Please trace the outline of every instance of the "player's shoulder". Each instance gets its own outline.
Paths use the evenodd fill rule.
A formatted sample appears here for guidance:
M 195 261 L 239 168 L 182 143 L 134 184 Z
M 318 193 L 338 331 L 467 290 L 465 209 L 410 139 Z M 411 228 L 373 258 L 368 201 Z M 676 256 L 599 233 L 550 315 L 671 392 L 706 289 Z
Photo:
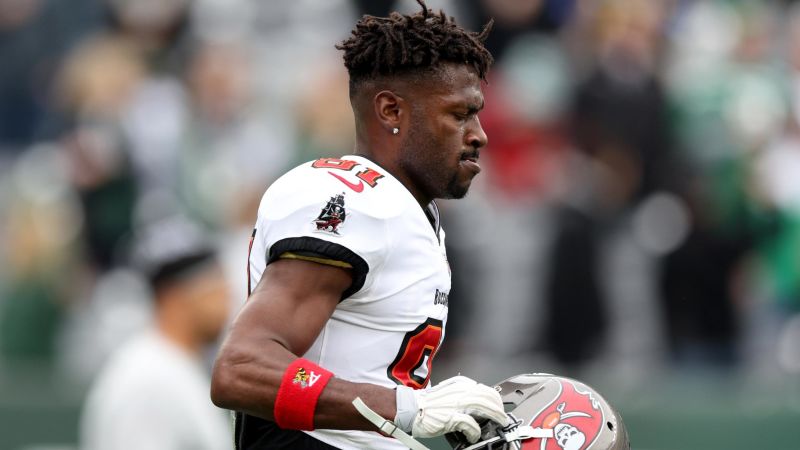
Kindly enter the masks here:
M 408 206 L 410 195 L 401 184 L 383 169 L 365 158 L 353 156 L 346 156 L 338 158 L 321 158 L 303 163 L 292 169 L 276 180 L 267 190 L 262 200 L 259 213 L 268 212 L 273 217 L 279 217 L 310 205 L 323 204 L 330 201 L 346 203 L 347 207 L 376 218 L 390 218 L 401 214 Z

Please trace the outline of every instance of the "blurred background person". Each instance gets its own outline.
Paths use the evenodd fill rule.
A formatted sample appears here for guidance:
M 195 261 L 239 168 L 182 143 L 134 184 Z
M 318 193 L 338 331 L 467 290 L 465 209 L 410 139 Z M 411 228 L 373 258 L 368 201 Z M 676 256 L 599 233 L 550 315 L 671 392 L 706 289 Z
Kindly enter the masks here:
M 621 301 L 631 298 L 630 289 L 647 289 L 631 286 L 623 292 L 605 280 L 618 278 L 602 270 L 620 270 L 613 258 L 619 247 L 620 235 L 626 241 L 632 241 L 628 229 L 637 208 L 663 184 L 671 149 L 671 139 L 667 128 L 666 100 L 660 81 L 657 77 L 661 53 L 659 41 L 665 17 L 665 3 L 630 0 L 599 2 L 593 5 L 583 5 L 584 10 L 579 18 L 587 21 L 576 32 L 585 33 L 584 53 L 574 64 L 577 76 L 568 111 L 569 133 L 574 163 L 567 166 L 565 175 L 584 180 L 569 185 L 566 195 L 556 198 L 554 204 L 555 234 L 549 256 L 549 273 L 544 287 L 548 313 L 544 334 L 544 345 L 560 363 L 576 368 L 597 356 L 607 345 L 609 329 L 627 328 L 626 334 L 641 334 L 625 323 L 611 324 Z M 623 308 L 638 308 L 644 321 L 648 313 L 636 301 Z M 645 260 L 648 256 L 635 250 L 630 257 Z M 646 277 L 631 277 L 630 283 L 639 278 L 642 285 L 646 284 Z
M 115 449 L 225 449 L 231 446 L 230 428 L 225 413 L 212 405 L 209 400 L 210 380 L 204 357 L 210 345 L 215 343 L 226 323 L 229 307 L 229 289 L 216 256 L 202 241 L 202 235 L 181 221 L 170 219 L 154 224 L 140 233 L 135 243 L 137 263 L 143 267 L 153 291 L 154 313 L 153 326 L 129 340 L 113 352 L 89 391 L 81 423 L 81 448 L 86 450 Z

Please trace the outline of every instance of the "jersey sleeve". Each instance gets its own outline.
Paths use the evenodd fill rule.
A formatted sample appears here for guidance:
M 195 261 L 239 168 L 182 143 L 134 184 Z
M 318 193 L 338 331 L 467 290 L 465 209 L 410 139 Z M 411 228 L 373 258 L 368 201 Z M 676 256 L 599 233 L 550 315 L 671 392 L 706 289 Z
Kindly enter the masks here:
M 372 207 L 375 199 L 370 193 L 355 192 L 324 172 L 318 172 L 298 170 L 271 186 L 263 198 L 259 211 L 256 230 L 267 265 L 279 259 L 302 259 L 352 270 L 353 283 L 343 294 L 343 300 L 371 284 L 372 275 L 383 263 L 390 241 L 385 214 L 375 213 L 384 209 Z

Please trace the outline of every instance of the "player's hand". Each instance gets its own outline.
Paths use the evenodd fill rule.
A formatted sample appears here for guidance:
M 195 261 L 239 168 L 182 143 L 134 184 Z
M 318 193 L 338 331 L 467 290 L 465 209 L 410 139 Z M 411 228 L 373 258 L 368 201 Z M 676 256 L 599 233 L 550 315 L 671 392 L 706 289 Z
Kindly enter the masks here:
M 469 442 L 474 443 L 480 438 L 481 430 L 475 418 L 492 420 L 504 426 L 508 424 L 509 419 L 504 410 L 500 395 L 494 389 L 463 376 L 456 376 L 428 389 L 415 390 L 405 386 L 398 386 L 396 395 L 397 409 L 395 424 L 415 437 L 424 438 L 437 436 L 456 431 L 463 433 Z

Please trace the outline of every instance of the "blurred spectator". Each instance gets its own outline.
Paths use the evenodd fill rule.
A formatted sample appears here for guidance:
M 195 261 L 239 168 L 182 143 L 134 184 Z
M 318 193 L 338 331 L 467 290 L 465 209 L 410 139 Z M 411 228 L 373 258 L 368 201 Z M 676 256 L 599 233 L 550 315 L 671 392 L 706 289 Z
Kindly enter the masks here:
M 177 145 L 173 152 L 178 161 L 176 171 L 171 174 L 174 192 L 187 212 L 214 229 L 235 228 L 241 226 L 251 227 L 254 220 L 253 214 L 266 187 L 294 159 L 292 138 L 293 125 L 288 118 L 263 105 L 255 89 L 251 47 L 236 40 L 212 41 L 198 41 L 191 55 L 185 76 L 189 97 L 186 107 L 189 112 L 177 133 Z M 146 128 L 150 109 L 140 111 L 141 127 Z
M 112 36 L 127 40 L 144 52 L 149 66 L 155 73 L 178 73 L 185 64 L 186 48 L 189 38 L 190 0 L 106 0 L 109 23 L 108 33 Z
M 591 52 L 587 75 L 576 84 L 570 116 L 574 143 L 579 154 L 571 158 L 581 163 L 567 165 L 570 186 L 555 208 L 556 233 L 553 239 L 545 294 L 548 314 L 544 342 L 559 362 L 574 366 L 587 361 L 603 348 L 609 321 L 608 291 L 601 279 L 601 268 L 607 265 L 603 245 L 615 231 L 626 225 L 629 215 L 641 199 L 654 192 L 666 170 L 670 149 L 670 139 L 667 127 L 666 100 L 656 75 L 660 53 L 659 39 L 665 16 L 663 2 L 612 0 L 591 5 L 590 19 L 576 24 L 586 27 L 582 32 L 589 36 L 588 47 Z
M 758 305 L 758 311 L 767 319 L 757 323 L 764 329 L 758 333 L 767 338 L 760 348 L 751 350 L 758 353 L 752 362 L 796 374 L 800 372 L 800 346 L 798 336 L 800 317 L 800 214 L 800 183 L 796 177 L 800 167 L 800 7 L 795 4 L 788 11 L 785 18 L 786 52 L 785 77 L 787 104 L 786 115 L 778 130 L 772 133 L 763 148 L 755 154 L 753 161 L 751 187 L 754 200 L 762 216 L 762 226 L 757 245 L 757 254 L 759 263 L 757 275 L 758 291 L 763 293 L 769 301 Z M 771 352 L 771 348 L 777 348 L 776 354 Z
M 690 367 L 730 367 L 741 361 L 742 304 L 745 293 L 742 289 L 742 259 L 753 247 L 765 216 L 759 212 L 751 193 L 749 177 L 753 158 L 778 130 L 785 117 L 780 78 L 771 61 L 773 45 L 770 31 L 774 22 L 774 10 L 763 2 L 738 5 L 714 2 L 698 2 L 687 7 L 678 28 L 668 70 L 668 82 L 676 115 L 675 128 L 683 158 L 690 165 L 677 189 L 689 212 L 691 228 L 685 242 L 665 257 L 662 273 L 663 301 L 671 354 L 676 363 Z
M 53 77 L 64 52 L 68 51 L 84 30 L 100 22 L 101 0 L 84 0 L 72 2 L 62 2 L 55 0 L 1 0 L 0 5 L 0 59 L 2 66 L 0 73 L 0 159 L 7 153 L 15 155 L 37 140 L 52 138 L 58 131 L 52 116 L 53 100 L 51 88 Z
M 209 399 L 210 380 L 202 358 L 207 346 L 215 342 L 223 329 L 228 315 L 228 288 L 213 251 L 204 245 L 201 234 L 184 222 L 172 219 L 152 225 L 138 236 L 135 259 L 147 275 L 154 294 L 155 325 L 116 350 L 94 383 L 87 400 L 82 421 L 81 448 L 88 450 L 101 449 L 224 449 L 230 447 L 230 436 L 224 413 L 212 405 Z
M 689 227 L 688 233 L 678 246 L 665 254 L 660 272 L 660 284 L 669 355 L 674 366 L 686 369 L 705 368 L 731 368 L 740 362 L 740 344 L 741 322 L 738 296 L 742 294 L 736 290 L 742 269 L 742 259 L 752 247 L 754 238 L 752 231 L 747 222 L 747 210 L 740 209 L 728 224 L 721 223 L 709 206 L 715 204 L 712 194 L 702 179 L 702 175 L 690 170 L 685 171 L 684 190 L 679 193 L 686 210 Z
M 101 272 L 112 266 L 121 238 L 130 232 L 137 195 L 138 180 L 134 178 L 129 143 L 121 128 L 120 122 L 133 95 L 143 81 L 146 71 L 143 55 L 130 41 L 105 35 L 97 35 L 86 39 L 68 55 L 64 62 L 57 84 L 61 111 L 71 125 L 62 138 L 63 150 L 69 161 L 69 173 L 74 188 L 82 199 L 87 252 L 93 267 Z
M 12 364 L 31 363 L 51 363 L 58 347 L 57 338 L 64 312 L 81 288 L 80 254 L 76 249 L 81 225 L 80 206 L 77 196 L 70 190 L 64 167 L 65 163 L 56 146 L 40 145 L 27 151 L 4 173 L 0 169 L 0 250 L 0 354 L 3 360 Z
M 108 127 L 83 125 L 64 138 L 64 151 L 70 160 L 69 171 L 74 188 L 80 198 L 84 217 L 83 223 L 87 255 L 93 269 L 101 273 L 116 264 L 123 240 L 131 231 L 133 210 L 136 202 L 136 181 L 133 176 L 120 135 L 117 131 Z
M 654 190 L 664 178 L 663 171 L 667 170 L 671 141 L 668 131 L 666 99 L 657 74 L 660 51 L 659 42 L 665 16 L 663 3 L 644 0 L 616 0 L 602 2 L 595 14 L 595 21 L 592 25 L 593 64 L 587 76 L 576 87 L 572 116 L 575 141 L 578 148 L 610 171 L 602 201 L 613 211 L 625 209 Z
M 772 134 L 763 149 L 756 154 L 753 164 L 753 186 L 755 199 L 774 222 L 773 232 L 765 235 L 761 247 L 766 265 L 768 291 L 775 304 L 788 311 L 800 311 L 800 254 L 796 251 L 800 242 L 800 185 L 796 176 L 800 167 L 800 9 L 795 5 L 787 19 L 787 83 L 788 111 L 783 121 L 775 120 L 781 127 Z

